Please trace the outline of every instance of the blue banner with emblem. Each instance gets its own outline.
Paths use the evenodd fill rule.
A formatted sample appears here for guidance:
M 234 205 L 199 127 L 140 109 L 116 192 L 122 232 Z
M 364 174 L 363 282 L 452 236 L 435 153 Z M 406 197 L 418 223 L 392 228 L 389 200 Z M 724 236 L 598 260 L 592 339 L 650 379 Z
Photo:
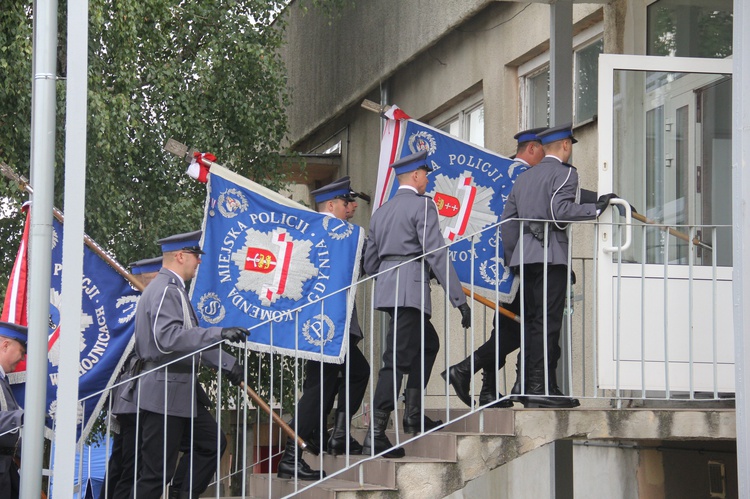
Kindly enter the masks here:
M 498 224 L 515 179 L 527 168 L 525 164 L 472 144 L 412 119 L 405 118 L 387 120 L 381 147 L 378 181 L 373 212 L 395 194 L 399 184 L 389 166 L 398 159 L 426 149 L 433 171 L 429 173 L 426 194 L 432 197 L 438 209 L 440 228 L 447 244 L 451 244 L 450 255 L 461 282 L 468 287 L 473 281 L 475 292 L 489 298 L 507 302 L 512 301 L 518 286 L 517 280 L 505 263 L 504 252 L 497 228 L 482 231 Z
M 127 280 L 88 247 L 84 246 L 82 290 L 82 309 L 80 329 L 79 400 L 86 399 L 78 406 L 78 439 L 86 437 L 105 406 L 108 393 L 98 394 L 113 383 L 132 345 L 135 310 L 140 294 Z M 48 437 L 52 439 L 57 402 L 57 385 L 60 356 L 60 321 L 63 225 L 55 219 L 53 223 L 52 273 L 51 278 L 48 344 L 47 411 L 45 424 Z M 20 405 L 24 407 L 26 374 L 25 366 L 8 375 L 14 394 Z M 18 258 L 27 258 L 24 251 Z
M 242 326 L 251 330 L 248 345 L 250 349 L 336 363 L 343 363 L 348 343 L 349 327 L 354 301 L 353 285 L 357 280 L 363 240 L 363 229 L 346 221 L 313 211 L 214 163 L 210 172 L 203 230 L 202 248 L 205 252 L 191 288 L 191 298 L 202 326 Z

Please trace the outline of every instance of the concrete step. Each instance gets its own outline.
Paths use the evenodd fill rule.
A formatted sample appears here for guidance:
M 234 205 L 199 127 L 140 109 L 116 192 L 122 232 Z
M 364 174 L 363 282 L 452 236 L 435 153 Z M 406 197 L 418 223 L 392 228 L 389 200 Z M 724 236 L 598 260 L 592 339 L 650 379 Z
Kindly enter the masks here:
M 494 409 L 487 409 L 470 414 L 469 409 L 427 409 L 424 414 L 434 420 L 439 419 L 445 422 L 451 423 L 441 430 L 443 432 L 466 433 L 479 433 L 493 435 L 513 435 L 515 430 L 514 425 L 514 411 L 512 408 Z
M 323 468 L 329 475 L 339 472 L 335 477 L 345 480 L 359 482 L 361 476 L 362 482 L 395 489 L 397 485 L 397 475 L 399 466 L 426 463 L 452 463 L 456 461 L 409 455 L 399 459 L 379 458 L 371 459 L 367 456 L 350 456 L 348 462 L 345 456 L 334 456 L 326 454 L 323 458 Z M 319 462 L 316 458 L 314 467 L 319 467 Z M 313 466 L 312 460 L 307 460 L 309 464 Z
M 302 499 L 343 499 L 347 497 L 357 497 L 366 492 L 369 497 L 397 497 L 397 490 L 393 487 L 387 487 L 365 483 L 360 485 L 358 481 L 345 480 L 338 477 L 330 478 L 318 483 L 310 489 L 298 492 L 314 482 L 296 481 L 292 479 L 279 479 L 274 475 L 269 479 L 269 474 L 253 475 L 249 481 L 249 494 L 253 497 L 279 498 L 290 495 Z M 270 479 L 270 494 L 269 491 L 269 481 Z

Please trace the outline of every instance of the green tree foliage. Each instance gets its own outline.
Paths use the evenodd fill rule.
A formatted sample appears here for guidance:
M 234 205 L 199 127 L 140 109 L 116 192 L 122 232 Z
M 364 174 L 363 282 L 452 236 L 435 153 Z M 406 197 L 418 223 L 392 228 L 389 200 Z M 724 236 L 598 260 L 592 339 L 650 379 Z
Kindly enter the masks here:
M 283 24 L 273 20 L 285 2 L 274 0 L 210 0 L 195 2 L 172 0 L 90 0 L 86 231 L 123 263 L 157 255 L 156 239 L 173 233 L 200 228 L 206 188 L 185 175 L 186 164 L 161 149 L 169 136 L 217 157 L 219 162 L 247 177 L 274 188 L 283 183 L 279 154 L 287 126 L 284 110 L 287 103 L 284 70 L 276 51 L 282 42 Z M 0 15 L 0 159 L 27 177 L 29 170 L 31 99 L 32 13 L 29 1 L 4 0 Z M 66 62 L 66 0 L 59 4 L 57 115 L 55 204 L 64 210 L 63 189 L 64 109 Z M 5 279 L 12 261 L 22 225 L 18 216 L 0 219 L 4 258 L 0 265 L 0 279 Z M 27 196 L 3 180 L 0 195 L 8 197 L 11 208 L 16 208 Z

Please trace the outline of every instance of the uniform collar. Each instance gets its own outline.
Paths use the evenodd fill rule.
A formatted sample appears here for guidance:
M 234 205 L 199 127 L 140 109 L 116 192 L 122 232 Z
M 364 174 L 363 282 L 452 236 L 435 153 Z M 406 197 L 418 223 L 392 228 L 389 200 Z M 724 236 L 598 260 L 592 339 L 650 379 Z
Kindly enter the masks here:
M 415 187 L 408 185 L 402 185 L 404 186 L 399 186 L 398 190 L 405 189 L 411 190 L 412 191 L 417 194 L 419 194 L 417 189 Z
M 563 162 L 560 158 L 556 156 L 551 154 L 548 154 L 544 157 L 547 158 L 551 158 L 555 159 L 561 163 L 563 163 Z
M 185 283 L 183 279 L 177 274 L 173 271 L 167 268 L 165 268 L 163 269 L 175 276 L 181 284 L 183 288 L 185 287 Z
M 0 379 L 3 379 L 7 377 L 7 375 L 4 370 L 1 364 L 0 366 Z

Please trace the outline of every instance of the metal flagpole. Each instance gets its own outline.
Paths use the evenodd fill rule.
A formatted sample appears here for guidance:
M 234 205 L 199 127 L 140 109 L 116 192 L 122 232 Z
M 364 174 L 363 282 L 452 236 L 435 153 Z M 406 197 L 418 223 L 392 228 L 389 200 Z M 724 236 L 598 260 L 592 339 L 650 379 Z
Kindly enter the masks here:
M 34 42 L 32 96 L 31 179 L 38 188 L 33 198 L 29 236 L 29 284 L 27 373 L 22 451 L 23 460 L 20 472 L 20 499 L 39 499 L 41 491 L 44 444 L 44 424 L 46 408 L 48 322 L 49 318 L 49 292 L 51 280 L 52 212 L 54 177 L 56 99 L 55 88 L 57 52 L 57 0 L 36 0 L 34 7 Z
M 746 28 L 750 20 L 750 7 L 745 0 L 735 0 L 733 15 L 733 84 L 732 97 L 733 105 L 732 178 L 733 189 L 732 196 L 733 214 L 733 286 L 736 413 L 738 489 L 738 497 L 745 499 L 750 499 L 750 478 L 746 472 L 750 464 L 750 443 L 748 439 L 748 419 L 750 415 L 750 371 L 750 341 L 746 333 L 747 329 L 744 311 L 750 310 L 750 293 L 745 292 L 744 285 L 750 282 L 750 248 L 750 217 L 746 200 L 750 198 L 750 174 L 748 162 L 750 158 L 750 98 L 746 92 L 744 82 L 750 74 L 750 35 Z
M 84 247 L 81 243 L 84 236 L 85 189 L 86 173 L 87 97 L 88 35 L 88 1 L 68 1 L 67 32 L 67 44 L 68 76 L 66 90 L 65 188 L 64 195 L 67 218 L 63 235 L 62 299 L 61 308 L 60 362 L 58 372 L 57 408 L 55 428 L 55 471 L 53 492 L 56 497 L 74 497 L 74 474 L 77 426 L 80 349 L 80 328 L 82 300 L 81 286 L 83 270 L 83 257 Z

